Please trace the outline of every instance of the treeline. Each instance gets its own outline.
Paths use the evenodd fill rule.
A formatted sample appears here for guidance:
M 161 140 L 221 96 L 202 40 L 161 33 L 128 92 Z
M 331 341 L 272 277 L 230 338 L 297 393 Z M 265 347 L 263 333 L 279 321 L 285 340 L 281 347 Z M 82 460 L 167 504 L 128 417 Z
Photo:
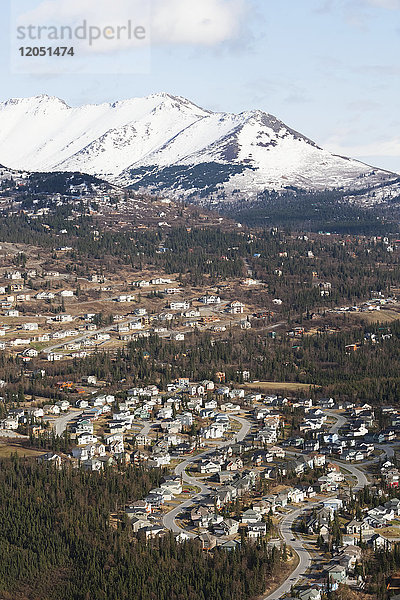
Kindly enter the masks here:
M 96 353 L 87 358 L 51 365 L 47 368 L 48 376 L 42 383 L 38 380 L 33 388 L 39 396 L 41 384 L 46 389 L 53 378 L 78 378 L 89 373 L 112 384 L 125 379 L 126 385 L 157 383 L 162 387 L 178 377 L 185 376 L 194 381 L 205 379 L 216 379 L 216 372 L 224 372 L 227 382 L 243 384 L 243 370 L 250 371 L 251 379 L 262 381 L 298 382 L 321 387 L 324 395 L 330 394 L 343 399 L 362 399 L 376 403 L 397 403 L 400 380 L 400 322 L 396 321 L 387 325 L 366 325 L 354 327 L 336 334 L 324 333 L 298 338 L 291 338 L 285 335 L 272 339 L 257 331 L 243 332 L 232 332 L 224 339 L 214 339 L 210 333 L 195 332 L 187 336 L 184 342 L 165 342 L 156 335 L 136 340 L 114 353 Z M 360 343 L 356 351 L 345 346 Z M 377 344 L 368 338 L 376 334 Z
M 67 468 L 60 470 L 13 457 L 9 460 L 0 460 L 0 515 L 2 526 L 0 530 L 0 596 L 8 600 L 173 600 L 248 600 L 262 594 L 271 577 L 279 575 L 282 559 L 279 549 L 269 549 L 266 543 L 250 544 L 244 543 L 241 549 L 230 553 L 218 549 L 212 554 L 204 553 L 197 541 L 177 544 L 172 536 L 150 542 L 134 538 L 127 518 L 111 521 L 109 516 L 115 511 L 120 511 L 126 503 L 142 497 L 159 482 L 159 473 L 121 467 L 120 471 L 106 469 L 102 474 Z
M 182 281 L 194 285 L 218 283 L 231 278 L 245 277 L 248 266 L 256 279 L 261 279 L 266 285 L 261 301 L 272 307 L 272 298 L 282 298 L 282 309 L 285 316 L 321 305 L 334 305 L 340 302 L 355 302 L 369 297 L 371 290 L 387 292 L 400 281 L 400 271 L 397 252 L 387 252 L 388 245 L 381 240 L 360 238 L 342 240 L 334 236 L 298 236 L 274 229 L 249 233 L 202 227 L 191 228 L 174 227 L 166 232 L 148 230 L 134 233 L 128 230 L 116 231 L 102 227 L 91 217 L 84 214 L 86 209 L 82 205 L 80 209 L 83 215 L 68 221 L 68 217 L 74 217 L 71 206 L 65 205 L 44 218 L 32 220 L 23 215 L 0 219 L 0 240 L 27 243 L 51 250 L 60 244 L 59 231 L 66 228 L 68 233 L 63 234 L 63 245 L 73 248 L 65 257 L 70 260 L 69 270 L 79 276 L 88 275 L 88 265 L 115 270 L 125 264 L 139 271 L 149 266 L 165 273 L 180 275 Z M 332 285 L 329 297 L 321 298 L 319 290 L 314 284 L 318 281 L 329 281 Z M 102 229 L 99 236 L 93 236 L 94 229 Z M 308 256 L 311 251 L 314 258 Z
M 111 185 L 104 181 L 88 174 L 84 174 L 77 172 L 54 172 L 50 173 L 31 173 L 25 184 L 24 190 L 28 195 L 45 194 L 43 195 L 56 194 L 61 194 L 69 196 L 75 195 L 71 188 L 80 188 L 80 195 L 94 191 L 99 187 L 105 190 L 111 189 Z
M 29 446 L 51 451 L 56 452 L 62 452 L 64 453 L 71 452 L 73 446 L 75 445 L 67 429 L 61 436 L 55 434 L 54 431 L 47 431 L 34 436 L 32 432 L 28 427 L 29 436 Z
M 358 238 L 341 239 L 336 236 L 290 236 L 282 232 L 271 230 L 259 233 L 249 246 L 251 250 L 251 256 L 247 259 L 255 279 L 259 279 L 266 283 L 268 291 L 267 301 L 271 305 L 272 298 L 280 298 L 283 302 L 282 308 L 283 314 L 293 316 L 299 312 L 305 312 L 319 306 L 336 306 L 341 303 L 355 303 L 370 297 L 372 291 L 389 294 L 392 286 L 397 286 L 400 279 L 400 271 L 397 252 L 387 252 L 388 245 L 381 240 Z M 319 282 L 330 282 L 329 296 L 321 298 L 319 288 L 315 286 Z
M 66 256 L 71 259 L 71 264 L 78 274 L 77 264 L 81 261 L 87 270 L 88 259 L 102 263 L 112 256 L 115 269 L 119 265 L 128 265 L 139 271 L 150 265 L 168 273 L 183 273 L 194 286 L 204 283 L 204 275 L 216 282 L 226 278 L 241 276 L 245 272 L 241 257 L 229 250 L 230 244 L 243 243 L 243 238 L 235 233 L 229 233 L 216 229 L 195 229 L 191 231 L 179 227 L 171 229 L 165 237 L 158 231 L 145 231 L 133 234 L 129 231 L 121 231 L 103 230 L 99 237 L 94 238 L 93 231 L 98 225 L 91 217 L 82 216 L 67 224 L 68 233 L 63 235 L 63 245 L 73 248 Z M 33 220 L 24 215 L 4 218 L 0 218 L 0 239 L 15 243 L 26 243 L 49 249 L 59 247 L 60 239 L 57 235 L 60 229 L 65 229 L 66 218 L 72 214 L 72 207 L 64 206 L 51 215 Z M 160 247 L 167 249 L 160 252 Z
M 381 549 L 376 551 L 373 556 L 363 561 L 363 567 L 369 578 L 369 586 L 375 600 L 389 600 L 390 594 L 388 587 L 388 583 L 389 577 L 397 571 L 400 567 L 400 542 L 392 543 L 391 548 Z
M 237 219 L 250 226 L 279 226 L 290 227 L 297 230 L 314 231 L 324 231 L 348 234 L 385 234 L 389 232 L 398 231 L 398 225 L 393 217 L 393 209 L 384 211 L 381 207 L 373 208 L 366 208 L 352 204 L 347 200 L 348 192 L 332 191 L 325 191 L 310 193 L 299 190 L 293 189 L 285 193 L 279 193 L 272 191 L 266 191 L 260 194 L 256 201 L 251 202 L 247 199 L 241 202 L 237 201 L 231 204 L 223 203 L 217 207 L 222 212 Z M 353 196 L 369 191 L 364 189 L 357 192 L 352 192 Z
M 252 379 L 263 381 L 290 381 L 320 386 L 335 393 L 344 398 L 360 397 L 377 402 L 396 402 L 398 397 L 400 364 L 400 322 L 392 322 L 389 327 L 377 325 L 362 326 L 335 334 L 322 333 L 295 339 L 284 336 L 274 340 L 254 332 L 232 334 L 225 339 L 215 340 L 208 334 L 195 334 L 182 344 L 166 344 L 155 337 L 132 342 L 124 355 L 130 367 L 127 374 L 134 373 L 139 377 L 151 379 L 151 374 L 170 380 L 185 374 L 194 380 L 210 378 L 220 371 L 225 372 L 227 381 L 241 383 L 243 379 L 242 370 L 249 370 Z M 345 346 L 360 342 L 360 348 L 355 352 Z M 377 343 L 363 339 L 370 334 L 376 334 Z M 382 335 L 392 336 L 383 340 Z
M 249 371 L 252 380 L 266 381 L 297 382 L 322 387 L 322 394 L 350 400 L 362 398 L 375 404 L 397 403 L 400 380 L 400 321 L 395 321 L 387 325 L 359 325 L 335 334 L 323 333 L 293 339 L 283 334 L 272 340 L 262 332 L 253 331 L 247 332 L 231 331 L 226 338 L 216 339 L 208 332 L 187 335 L 184 342 L 165 342 L 156 335 L 139 339 L 114 352 L 97 352 L 87 358 L 51 364 L 46 367 L 46 376 L 31 379 L 21 376 L 16 363 L 0 354 L 0 359 L 7 369 L 9 385 L 5 395 L 8 404 L 24 400 L 26 395 L 47 397 L 53 401 L 70 397 L 55 388 L 55 384 L 60 378 L 78 381 L 83 375 L 92 374 L 116 387 L 122 379 L 128 385 L 157 383 L 163 388 L 172 380 L 185 375 L 194 381 L 205 379 L 217 380 L 217 373 L 223 371 L 227 382 L 243 384 L 243 371 Z M 356 352 L 350 346 L 358 343 Z M 376 344 L 372 338 L 375 334 Z

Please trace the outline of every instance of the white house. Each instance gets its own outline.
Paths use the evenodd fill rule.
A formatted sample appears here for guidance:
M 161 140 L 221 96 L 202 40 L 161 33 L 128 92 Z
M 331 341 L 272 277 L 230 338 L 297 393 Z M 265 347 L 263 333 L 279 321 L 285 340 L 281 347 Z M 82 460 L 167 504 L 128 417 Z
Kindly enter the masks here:
M 37 357 L 39 354 L 39 352 L 34 348 L 27 348 L 23 353 L 24 356 L 27 356 L 33 358 Z
M 60 314 L 53 317 L 53 320 L 57 322 L 72 322 L 73 320 L 73 319 L 72 315 L 66 314 Z
M 241 522 L 245 524 L 253 524 L 262 521 L 262 515 L 258 512 L 252 509 L 249 509 L 243 512 L 241 519 Z
M 184 341 L 185 337 L 185 334 L 181 332 L 172 332 L 170 335 L 170 339 L 176 341 Z
M 38 323 L 30 322 L 32 323 L 24 323 L 22 329 L 28 331 L 33 331 L 38 330 Z
M 47 360 L 50 362 L 52 362 L 62 360 L 63 356 L 62 354 L 53 353 L 49 353 L 47 356 Z
M 242 314 L 244 311 L 244 304 L 238 301 L 234 301 L 227 305 L 226 311 L 230 314 Z
M 1 422 L 1 428 L 4 429 L 10 430 L 14 430 L 18 429 L 19 423 L 17 418 L 8 417 L 2 421 Z
M 58 407 L 59 406 L 61 411 L 67 411 L 70 405 L 69 401 L 65 400 L 61 400 L 63 401 L 59 401 L 56 403 Z
M 199 298 L 199 302 L 200 302 L 206 305 L 219 304 L 221 303 L 221 298 L 217 296 L 213 295 L 205 295 Z
M 88 401 L 83 399 L 78 399 L 75 404 L 76 407 L 80 409 L 84 409 L 88 407 Z
M 166 452 L 167 453 L 161 453 L 157 455 L 152 456 L 152 457 L 148 462 L 149 466 L 153 466 L 158 467 L 166 466 L 170 464 L 171 458 L 170 454 Z
M 92 434 L 86 433 L 82 433 L 77 439 L 78 446 L 79 445 L 86 445 L 95 443 L 98 441 L 97 437 Z
M 210 474 L 217 473 L 221 471 L 221 465 L 210 460 L 206 460 L 200 464 L 200 473 L 205 474 Z
M 171 301 L 169 307 L 172 310 L 184 310 L 189 309 L 190 305 L 191 304 L 187 301 Z
M 59 415 L 60 413 L 60 407 L 55 404 L 56 405 L 45 405 L 43 408 L 46 414 L 50 414 Z
M 213 424 L 209 426 L 209 427 L 201 429 L 200 434 L 206 439 L 215 439 L 222 438 L 224 435 L 224 429 L 221 425 Z
M 17 280 L 22 279 L 22 275 L 20 271 L 13 271 L 11 272 L 6 272 L 4 275 L 5 279 L 13 280 Z
M 55 294 L 51 292 L 46 292 L 42 291 L 44 292 L 40 292 L 34 297 L 39 300 L 51 300 L 55 298 Z
M 98 333 L 95 335 L 95 339 L 98 341 L 105 341 L 110 340 L 111 337 L 110 334 L 106 333 Z
M 342 500 L 338 498 L 330 498 L 332 499 L 323 500 L 322 503 L 324 507 L 332 512 L 335 512 L 342 508 L 343 504 Z
M 46 342 L 50 341 L 50 335 L 48 334 L 44 334 L 37 336 L 37 341 L 40 342 Z
M 18 346 L 25 345 L 29 344 L 31 340 L 29 338 L 27 339 L 17 338 L 15 339 L 10 341 L 10 346 Z

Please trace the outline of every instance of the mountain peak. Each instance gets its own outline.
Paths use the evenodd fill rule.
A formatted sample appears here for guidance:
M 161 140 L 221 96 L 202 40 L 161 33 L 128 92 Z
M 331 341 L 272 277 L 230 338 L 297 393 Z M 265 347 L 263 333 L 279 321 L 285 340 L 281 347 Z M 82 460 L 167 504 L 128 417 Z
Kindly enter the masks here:
M 161 99 L 160 106 L 172 107 L 184 110 L 192 110 L 206 114 L 211 114 L 212 111 L 203 108 L 193 102 L 182 96 L 177 96 L 170 94 L 166 92 L 158 92 L 147 97 L 153 99 Z
M 12 98 L 0 104 L 0 107 L 8 108 L 18 106 L 22 107 L 31 108 L 35 110 L 42 109 L 47 109 L 50 107 L 54 107 L 67 109 L 71 108 L 65 103 L 65 101 L 59 98 L 54 96 L 50 96 L 46 94 L 42 94 L 37 96 L 29 97 L 22 97 Z
M 65 105 L 63 106 L 68 106 L 64 100 L 56 96 L 51 96 L 47 94 L 39 94 L 33 98 L 41 102 L 50 102 Z
M 39 94 L 39 95 L 28 97 L 20 97 L 12 98 L 5 103 L 35 103 L 33 102 L 40 103 L 49 102 L 54 103 L 61 104 L 65 106 L 68 106 L 65 101 L 55 96 L 51 96 L 47 94 Z

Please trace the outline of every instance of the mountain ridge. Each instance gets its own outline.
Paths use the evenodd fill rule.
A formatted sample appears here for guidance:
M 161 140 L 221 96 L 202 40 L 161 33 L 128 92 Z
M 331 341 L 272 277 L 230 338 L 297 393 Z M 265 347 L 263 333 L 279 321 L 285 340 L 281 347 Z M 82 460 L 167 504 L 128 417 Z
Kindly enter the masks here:
M 253 199 L 266 190 L 277 191 L 293 188 L 306 191 L 341 190 L 349 192 L 367 189 L 366 202 L 380 202 L 399 195 L 398 174 L 326 151 L 305 135 L 288 126 L 275 116 L 260 110 L 245 111 L 238 113 L 215 112 L 201 107 L 183 97 L 161 92 L 142 98 L 132 98 L 111 103 L 93 104 L 71 107 L 62 99 L 44 94 L 28 98 L 12 98 L 0 104 L 0 162 L 13 169 L 32 171 L 57 171 L 80 172 L 104 179 L 112 183 L 193 200 L 201 198 L 206 202 L 234 201 L 236 197 Z M 211 182 L 206 182 L 208 168 Z

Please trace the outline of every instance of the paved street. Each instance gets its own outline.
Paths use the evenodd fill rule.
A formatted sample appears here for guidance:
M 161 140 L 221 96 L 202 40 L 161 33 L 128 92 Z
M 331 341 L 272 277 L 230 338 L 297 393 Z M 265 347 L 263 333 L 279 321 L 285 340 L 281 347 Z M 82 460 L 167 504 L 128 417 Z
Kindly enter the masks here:
M 166 528 L 174 532 L 179 533 L 184 531 L 191 537 L 195 537 L 195 535 L 183 529 L 176 524 L 176 519 L 179 514 L 191 506 L 204 495 L 209 494 L 211 490 L 208 485 L 204 484 L 202 481 L 190 476 L 186 472 L 188 466 L 204 458 L 211 453 L 216 448 L 213 448 L 189 458 L 180 463 L 175 469 L 175 474 L 183 479 L 186 484 L 197 486 L 201 491 L 193 497 L 181 503 L 163 517 L 163 523 Z M 252 426 L 246 418 L 230 415 L 230 418 L 237 421 L 241 424 L 241 429 L 233 438 L 226 441 L 218 443 L 215 447 L 221 447 L 226 446 L 236 441 L 241 441 L 247 436 Z
M 329 429 L 330 433 L 338 433 L 339 429 L 343 427 L 346 424 L 347 420 L 345 416 L 333 411 L 326 410 L 322 411 L 328 416 L 333 418 L 336 420 L 334 424 Z
M 347 470 L 358 481 L 354 487 L 353 485 L 353 490 L 356 491 L 368 485 L 369 485 L 369 481 L 363 469 L 348 462 L 335 459 L 331 461 Z M 341 427 L 342 427 L 348 422 L 345 416 L 335 412 L 331 411 L 325 410 L 325 414 L 336 419 L 336 422 L 332 425 L 330 429 L 330 433 L 337 433 Z
M 311 557 L 300 538 L 294 537 L 292 526 L 294 522 L 303 512 L 308 511 L 310 506 L 297 509 L 283 518 L 279 526 L 280 533 L 286 544 L 291 546 L 298 555 L 299 559 L 299 564 L 286 581 L 274 592 L 264 597 L 263 600 L 278 600 L 284 595 L 290 592 L 291 587 L 295 585 L 305 575 L 311 564 Z M 363 470 L 355 466 L 344 461 L 334 460 L 333 462 L 350 472 L 357 481 L 352 490 L 358 490 L 369 484 L 368 478 Z M 335 418 L 335 422 L 330 428 L 330 433 L 337 433 L 340 428 L 346 424 L 347 420 L 344 416 L 332 411 L 323 411 L 329 416 Z
M 77 417 L 81 415 L 83 411 L 70 411 L 66 414 L 54 419 L 52 423 L 53 429 L 56 435 L 61 436 L 66 429 L 69 422 L 73 420 Z
M 111 331 L 115 329 L 117 324 L 115 323 L 106 327 L 85 333 L 80 336 L 69 339 L 68 340 L 64 339 L 60 342 L 47 347 L 42 350 L 43 353 L 50 353 L 54 351 L 63 347 L 68 344 L 82 342 L 87 339 L 91 338 L 100 333 L 106 333 Z M 119 321 L 118 325 L 128 325 L 132 322 L 136 321 L 137 317 L 124 321 L 120 322 Z M 60 333 L 64 330 L 59 330 Z
M 299 563 L 296 568 L 280 587 L 270 594 L 264 596 L 262 600 L 278 600 L 284 595 L 290 592 L 291 586 L 296 584 L 306 572 L 309 568 L 311 564 L 311 557 L 309 553 L 305 548 L 300 538 L 295 538 L 292 530 L 292 526 L 295 520 L 304 512 L 311 507 L 302 507 L 284 516 L 280 524 L 280 532 L 284 542 L 296 552 L 299 558 Z

